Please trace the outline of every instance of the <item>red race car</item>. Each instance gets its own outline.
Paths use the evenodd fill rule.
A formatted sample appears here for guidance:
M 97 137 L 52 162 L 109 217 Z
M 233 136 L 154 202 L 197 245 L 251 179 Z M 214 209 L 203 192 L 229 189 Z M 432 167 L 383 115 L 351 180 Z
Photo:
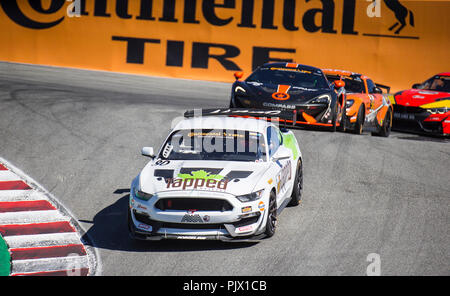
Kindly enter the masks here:
M 394 103 L 393 129 L 398 130 L 429 134 L 443 136 L 450 136 L 450 72 L 445 72 L 434 76 L 423 83 L 414 84 L 411 89 L 398 92 L 394 95 Z

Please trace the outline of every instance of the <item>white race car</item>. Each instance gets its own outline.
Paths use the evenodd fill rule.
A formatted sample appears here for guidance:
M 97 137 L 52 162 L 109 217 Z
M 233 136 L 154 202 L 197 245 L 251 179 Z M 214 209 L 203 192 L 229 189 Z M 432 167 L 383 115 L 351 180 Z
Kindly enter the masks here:
M 128 221 L 131 238 L 147 240 L 176 239 L 250 240 L 274 236 L 278 215 L 286 205 L 298 205 L 301 200 L 303 182 L 302 155 L 294 134 L 268 121 L 267 117 L 277 116 L 277 110 L 266 110 L 262 111 L 235 109 L 204 109 L 201 117 L 185 118 L 175 126 L 156 155 L 151 147 L 143 147 L 142 154 L 152 159 L 131 183 Z M 256 116 L 267 119 L 234 117 L 238 115 Z

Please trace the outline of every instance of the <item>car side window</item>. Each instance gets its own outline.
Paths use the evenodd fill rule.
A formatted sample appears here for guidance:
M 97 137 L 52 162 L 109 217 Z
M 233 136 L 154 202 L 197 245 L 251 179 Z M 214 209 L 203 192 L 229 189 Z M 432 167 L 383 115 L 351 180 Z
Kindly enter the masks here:
M 372 80 L 368 79 L 365 81 L 367 82 L 368 92 L 370 94 L 374 93 L 375 87 L 375 85 Z
M 269 153 L 269 157 L 272 157 L 279 147 L 280 145 L 280 133 L 273 127 L 268 127 L 267 132 L 267 137 Z

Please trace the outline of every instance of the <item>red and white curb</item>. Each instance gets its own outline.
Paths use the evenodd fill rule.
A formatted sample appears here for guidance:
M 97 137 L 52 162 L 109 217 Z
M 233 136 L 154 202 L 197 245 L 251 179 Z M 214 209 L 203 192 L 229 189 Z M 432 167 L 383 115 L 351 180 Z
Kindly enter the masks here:
M 11 268 L 10 275 L 14 276 L 23 275 L 98 275 L 99 271 L 98 257 L 93 247 L 87 246 L 82 240 L 80 234 L 85 233 L 67 209 L 40 185 L 0 157 L 0 234 L 8 246 L 11 262 Z

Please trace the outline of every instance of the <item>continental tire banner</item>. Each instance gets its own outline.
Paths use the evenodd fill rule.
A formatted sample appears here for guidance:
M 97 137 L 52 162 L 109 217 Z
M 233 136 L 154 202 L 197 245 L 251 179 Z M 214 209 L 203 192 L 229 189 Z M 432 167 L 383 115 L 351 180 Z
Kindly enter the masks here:
M 364 0 L 70 0 L 0 0 L 0 60 L 5 61 L 182 78 L 221 81 L 234 81 L 233 71 L 244 71 L 246 76 L 257 66 L 269 61 L 295 62 L 319 67 L 348 70 L 368 75 L 377 82 L 391 86 L 396 90 L 410 87 L 412 83 L 423 81 L 436 73 L 450 70 L 450 61 L 448 53 L 450 46 L 450 1 Z

